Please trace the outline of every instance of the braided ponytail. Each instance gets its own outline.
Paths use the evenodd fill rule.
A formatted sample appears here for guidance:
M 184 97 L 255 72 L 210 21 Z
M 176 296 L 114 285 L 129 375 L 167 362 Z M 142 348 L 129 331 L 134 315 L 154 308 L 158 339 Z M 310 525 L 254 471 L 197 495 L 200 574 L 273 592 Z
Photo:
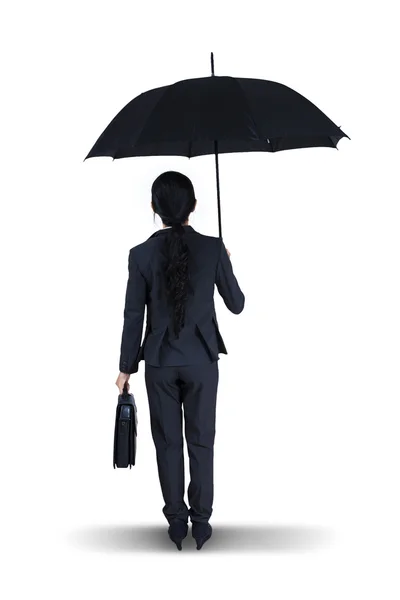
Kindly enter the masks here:
M 189 262 L 189 249 L 185 239 L 185 227 L 181 224 L 187 221 L 189 215 L 194 209 L 196 202 L 193 186 L 190 180 L 182 174 L 171 171 L 160 175 L 153 184 L 152 191 L 152 202 L 154 211 L 159 215 L 166 226 L 172 227 L 165 235 L 165 242 L 163 247 L 165 287 L 168 301 L 171 309 L 174 333 L 178 338 L 180 330 L 184 327 L 186 307 L 189 293 L 193 293 L 190 277 Z

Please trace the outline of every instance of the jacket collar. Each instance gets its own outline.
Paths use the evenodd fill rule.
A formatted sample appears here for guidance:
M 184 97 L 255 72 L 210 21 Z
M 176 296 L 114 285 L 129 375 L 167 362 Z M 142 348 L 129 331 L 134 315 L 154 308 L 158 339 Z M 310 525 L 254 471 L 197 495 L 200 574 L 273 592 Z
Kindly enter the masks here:
M 151 235 L 148 239 L 151 239 L 160 235 L 162 235 L 169 231 L 170 228 L 161 228 Z M 196 232 L 192 226 L 188 225 L 184 225 L 185 231 L 185 233 L 189 233 Z

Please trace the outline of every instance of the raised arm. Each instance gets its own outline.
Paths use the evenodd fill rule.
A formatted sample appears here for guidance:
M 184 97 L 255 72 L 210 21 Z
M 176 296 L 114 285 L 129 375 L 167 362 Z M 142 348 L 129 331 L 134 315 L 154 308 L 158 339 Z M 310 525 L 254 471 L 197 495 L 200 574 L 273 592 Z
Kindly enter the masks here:
M 121 344 L 119 367 L 120 372 L 130 374 L 138 371 L 138 364 L 137 359 L 140 348 L 142 335 L 145 308 L 146 304 L 146 282 L 137 265 L 131 249 L 129 254 L 128 267 L 129 274 L 126 291 L 124 314 L 124 321 Z
M 223 241 L 220 238 L 220 247 L 219 258 L 216 273 L 216 282 L 217 288 L 227 307 L 232 313 L 237 314 L 241 313 L 244 307 L 245 297 L 239 286 L 236 278 L 233 272 L 232 264 Z

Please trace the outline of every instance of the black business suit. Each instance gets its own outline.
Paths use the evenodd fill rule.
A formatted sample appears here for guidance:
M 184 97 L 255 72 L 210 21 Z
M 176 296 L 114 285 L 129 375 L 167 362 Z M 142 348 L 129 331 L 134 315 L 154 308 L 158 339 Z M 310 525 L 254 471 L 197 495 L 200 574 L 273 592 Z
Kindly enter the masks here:
M 208 521 L 212 512 L 213 490 L 213 454 L 219 353 L 228 354 L 218 326 L 213 298 L 215 284 L 229 310 L 238 315 L 243 310 L 245 299 L 233 272 L 232 265 L 223 242 L 220 238 L 202 235 L 186 224 L 184 237 L 189 249 L 189 263 L 190 279 L 194 293 L 188 297 L 184 327 L 181 331 L 178 340 L 174 339 L 169 307 L 166 300 L 162 267 L 162 248 L 166 235 L 172 235 L 168 228 L 158 230 L 147 240 L 131 249 L 129 255 L 129 275 L 126 293 L 119 369 L 125 373 L 136 373 L 141 360 L 145 360 L 145 379 L 149 402 L 152 434 L 156 449 L 159 477 L 165 503 L 163 512 L 169 522 L 175 518 Z M 182 404 L 185 417 L 185 435 L 189 453 L 191 481 L 188 490 L 190 511 L 184 501 L 184 470 L 182 424 Z M 144 338 L 141 344 L 145 307 L 147 307 L 147 322 Z

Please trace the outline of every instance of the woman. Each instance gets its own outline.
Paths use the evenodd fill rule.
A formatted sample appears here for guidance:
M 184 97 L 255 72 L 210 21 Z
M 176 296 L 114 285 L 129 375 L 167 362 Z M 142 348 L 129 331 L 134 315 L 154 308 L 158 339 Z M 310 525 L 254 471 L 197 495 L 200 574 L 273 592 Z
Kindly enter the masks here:
M 192 523 L 192 534 L 199 550 L 212 534 L 212 526 L 208 523 L 212 513 L 213 493 L 213 462 L 219 353 L 228 354 L 218 327 L 213 297 L 215 284 L 229 310 L 238 315 L 243 310 L 245 299 L 232 270 L 230 255 L 220 238 L 200 234 L 189 225 L 189 216 L 197 206 L 194 189 L 189 177 L 174 171 L 168 171 L 157 177 L 152 186 L 152 211 L 160 216 L 164 226 L 145 241 L 130 250 L 128 263 L 129 271 L 125 301 L 124 319 L 118 377 L 116 383 L 121 393 L 131 374 L 137 372 L 139 361 L 145 360 L 145 380 L 149 404 L 152 435 L 156 450 L 159 478 L 165 504 L 163 512 L 169 524 L 168 534 L 181 551 L 181 541 L 187 536 L 189 516 Z M 182 424 L 182 405 L 185 419 L 185 436 L 188 448 L 191 481 L 188 490 L 189 509 L 184 500 L 184 466 Z M 147 327 L 141 344 L 145 306 L 147 306 Z

